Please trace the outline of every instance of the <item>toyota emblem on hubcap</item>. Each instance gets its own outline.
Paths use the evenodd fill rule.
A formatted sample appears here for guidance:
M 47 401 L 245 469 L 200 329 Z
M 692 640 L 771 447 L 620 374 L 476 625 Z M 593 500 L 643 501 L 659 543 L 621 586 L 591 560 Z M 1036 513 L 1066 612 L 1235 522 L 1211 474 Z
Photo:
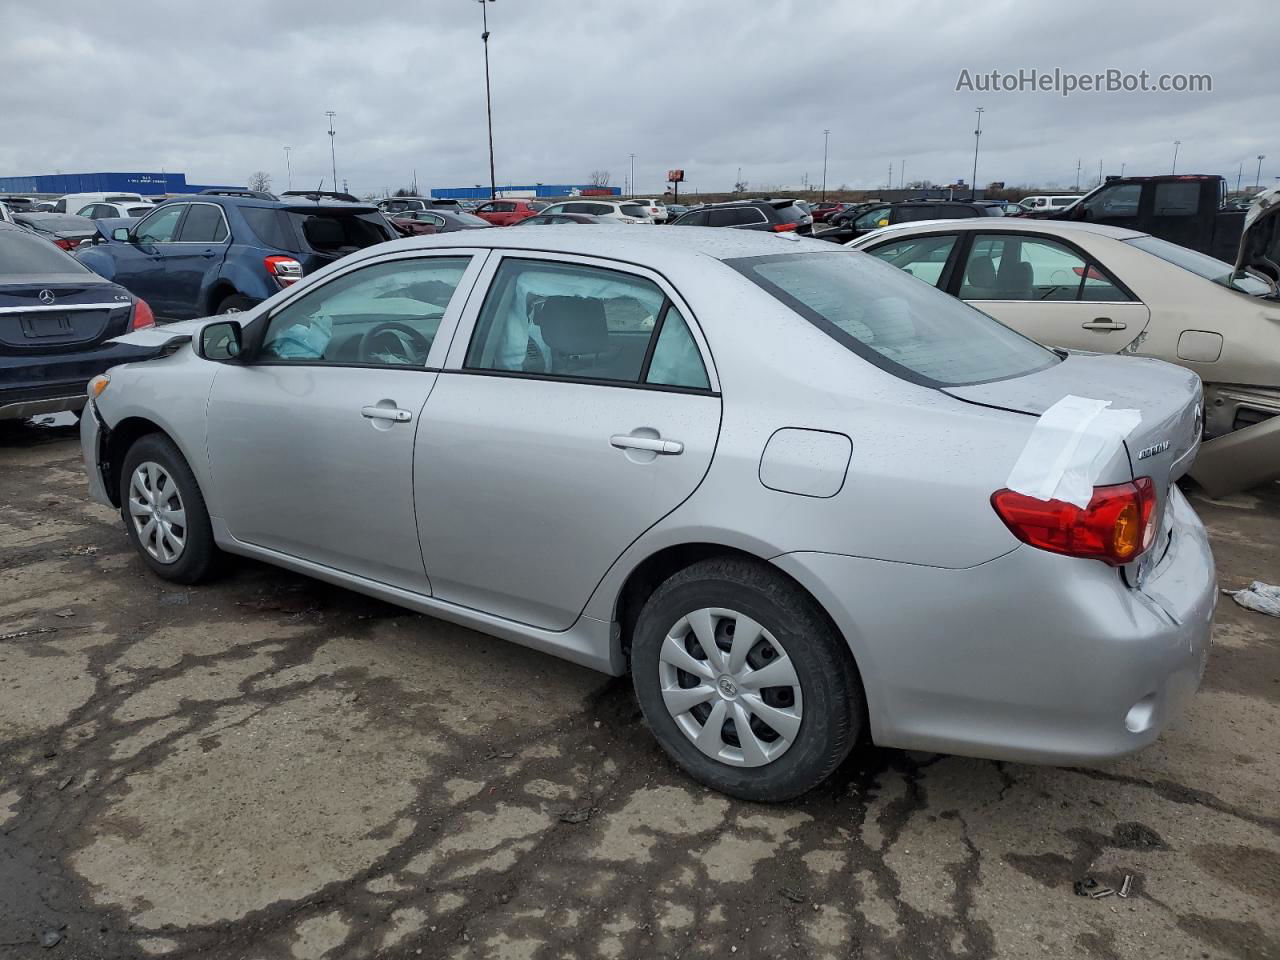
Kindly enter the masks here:
M 728 677 L 721 677 L 718 682 L 720 692 L 727 698 L 732 698 L 736 697 L 738 690 L 736 684 Z
M 39 292 L 38 297 L 41 303 L 48 305 L 55 303 L 55 295 L 50 289 L 44 289 Z

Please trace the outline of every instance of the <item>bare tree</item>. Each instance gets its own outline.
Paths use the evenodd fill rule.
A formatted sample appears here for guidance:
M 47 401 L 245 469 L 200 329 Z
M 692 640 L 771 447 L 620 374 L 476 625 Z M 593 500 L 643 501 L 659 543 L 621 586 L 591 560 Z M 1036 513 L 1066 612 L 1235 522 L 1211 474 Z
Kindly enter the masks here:
M 249 189 L 253 191 L 266 192 L 270 190 L 272 179 L 271 175 L 265 171 L 259 170 L 251 174 L 248 183 Z
M 591 186 L 601 188 L 609 186 L 610 180 L 610 172 L 607 170 L 593 170 L 590 174 L 589 178 Z

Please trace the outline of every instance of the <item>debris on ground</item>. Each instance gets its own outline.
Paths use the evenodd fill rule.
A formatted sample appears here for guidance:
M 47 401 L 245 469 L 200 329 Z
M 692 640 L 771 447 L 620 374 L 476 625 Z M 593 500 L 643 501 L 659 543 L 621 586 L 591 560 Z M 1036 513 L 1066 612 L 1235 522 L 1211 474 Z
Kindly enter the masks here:
M 1270 584 L 1254 580 L 1248 588 L 1236 591 L 1223 589 L 1223 593 L 1233 598 L 1237 604 L 1251 610 L 1275 617 L 1280 617 L 1280 586 Z
M 73 782 L 74 776 L 68 776 L 60 783 L 57 789 L 60 791 L 63 791 Z
M 57 632 L 57 627 L 40 627 L 38 628 L 26 629 L 8 633 L 0 634 L 0 641 L 5 641 L 23 638 L 32 636 Z
M 560 815 L 559 821 L 568 824 L 578 824 L 583 823 L 589 820 L 591 813 L 590 808 L 582 808 L 584 809 L 566 811 Z
M 1128 898 L 1132 886 L 1133 876 L 1126 874 L 1123 881 L 1120 889 L 1118 892 L 1118 896 L 1122 898 Z
M 40 946 L 47 949 L 56 946 L 63 940 L 63 929 L 48 929 L 42 932 L 39 937 Z
M 1087 876 L 1082 879 L 1075 881 L 1073 887 L 1076 896 L 1086 896 L 1093 899 L 1100 899 L 1114 894 L 1115 890 L 1109 886 L 1101 885 L 1093 876 Z
M 68 618 L 73 617 L 76 615 L 75 611 L 68 608 L 55 612 L 54 615 L 60 618 Z
M 786 899 L 794 903 L 803 903 L 806 899 L 805 895 L 789 887 L 781 887 L 778 892 Z
M 95 545 L 83 545 L 70 548 L 62 552 L 62 556 L 66 557 L 77 556 L 94 556 L 99 552 L 100 548 Z
M 190 593 L 185 591 L 179 592 L 168 592 L 160 594 L 159 603 L 163 606 L 188 605 L 190 600 Z

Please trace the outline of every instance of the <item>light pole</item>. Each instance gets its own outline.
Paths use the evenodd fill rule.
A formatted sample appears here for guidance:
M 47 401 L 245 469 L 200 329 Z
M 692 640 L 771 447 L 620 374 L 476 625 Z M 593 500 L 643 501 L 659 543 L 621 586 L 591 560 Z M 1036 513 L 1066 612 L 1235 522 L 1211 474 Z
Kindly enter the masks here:
M 287 179 L 288 189 L 292 190 L 291 173 L 291 161 L 290 157 L 291 149 L 290 145 L 283 148 L 286 157 L 287 173 Z
M 1255 185 L 1256 190 L 1260 192 L 1261 170 L 1262 161 L 1266 158 L 1265 155 L 1258 155 L 1257 158 L 1258 161 L 1257 174 Z
M 491 200 L 496 199 L 496 182 L 494 158 L 489 60 L 488 47 L 488 42 L 490 34 L 487 27 L 487 13 L 486 0 L 477 0 L 481 4 L 483 27 L 482 38 L 484 47 L 486 105 L 488 128 L 489 160 L 491 180 Z
M 635 157 L 635 153 L 630 153 L 630 188 L 633 195 L 636 191 L 635 172 L 634 167 Z
M 821 201 L 825 202 L 826 187 L 827 179 L 828 153 L 829 139 L 830 129 L 824 129 L 824 148 Z
M 1125 172 L 1126 162 L 1122 162 L 1120 173 L 1121 178 L 1123 178 Z
M 1082 160 L 1078 157 L 1077 166 L 1077 172 L 1075 184 L 1075 192 L 1079 194 Z
M 971 190 L 971 200 L 976 200 L 976 176 L 978 163 L 979 149 L 981 130 L 981 118 L 984 111 L 984 107 L 978 107 L 974 109 L 977 116 L 977 123 L 975 131 L 975 148 Z
M 1238 169 L 1237 184 L 1236 194 L 1239 196 L 1241 189 L 1243 166 L 1243 161 L 1240 161 Z
M 336 156 L 334 148 L 334 139 L 335 135 L 334 122 L 334 118 L 336 115 L 334 111 L 326 111 L 326 115 L 329 119 L 329 126 L 328 135 L 330 136 L 331 150 L 331 159 L 333 179 L 333 190 L 336 192 L 338 188 L 336 173 Z
M 1176 173 L 1176 165 L 1177 157 L 1181 141 L 1179 140 L 1174 140 L 1174 146 L 1173 159 L 1171 173 L 1172 174 Z

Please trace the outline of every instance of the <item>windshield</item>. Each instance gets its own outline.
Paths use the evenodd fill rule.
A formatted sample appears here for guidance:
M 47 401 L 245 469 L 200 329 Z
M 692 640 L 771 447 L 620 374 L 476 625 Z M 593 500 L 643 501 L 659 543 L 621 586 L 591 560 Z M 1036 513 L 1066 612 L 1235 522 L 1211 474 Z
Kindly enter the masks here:
M 1196 251 L 1150 236 L 1142 236 L 1125 241 L 1129 244 L 1170 263 L 1183 268 L 1203 278 L 1223 286 L 1254 296 L 1266 296 L 1272 292 L 1270 286 L 1264 281 L 1248 274 L 1232 279 L 1233 266 L 1225 262 Z
M 0 233 L 0 276 L 15 277 L 47 276 L 61 274 L 90 274 L 89 270 L 73 258 L 45 239 L 11 228 L 4 228 Z
M 936 387 L 956 386 L 1012 378 L 1035 372 L 1059 362 L 1057 355 L 973 308 L 871 256 L 849 251 L 826 253 L 800 253 L 736 259 L 724 261 L 841 344 L 876 365 L 903 379 Z
M 618 209 L 623 216 L 638 218 L 648 218 L 648 212 L 645 207 L 634 205 L 623 205 Z

